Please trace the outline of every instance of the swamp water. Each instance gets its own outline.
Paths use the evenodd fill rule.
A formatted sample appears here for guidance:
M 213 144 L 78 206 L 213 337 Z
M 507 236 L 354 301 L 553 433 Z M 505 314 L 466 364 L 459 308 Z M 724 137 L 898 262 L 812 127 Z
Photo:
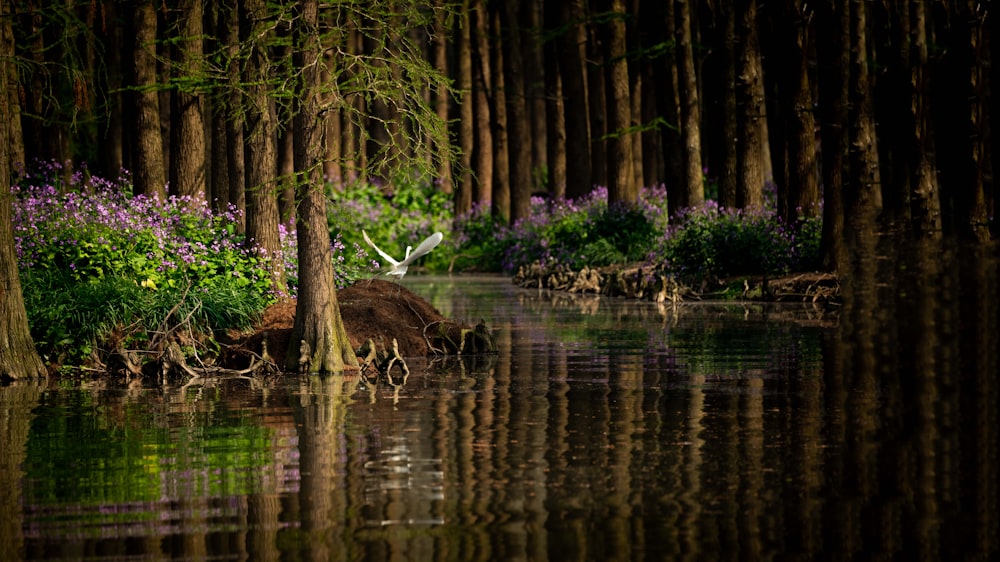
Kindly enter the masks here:
M 502 277 L 407 277 L 404 283 L 450 317 L 473 324 L 482 319 L 496 332 L 499 356 L 411 361 L 408 380 L 286 376 L 271 381 L 227 380 L 192 386 L 118 388 L 107 384 L 22 384 L 0 387 L 0 554 L 4 560 L 704 560 L 986 559 L 998 552 L 998 313 L 996 256 L 937 251 L 911 263 L 880 255 L 855 269 L 843 306 L 690 303 L 674 306 L 515 288 Z

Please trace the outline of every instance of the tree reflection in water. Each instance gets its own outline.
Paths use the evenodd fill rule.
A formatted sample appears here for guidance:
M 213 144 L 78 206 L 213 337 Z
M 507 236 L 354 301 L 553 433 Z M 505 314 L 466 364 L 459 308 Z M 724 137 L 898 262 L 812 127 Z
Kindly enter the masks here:
M 177 388 L 0 388 L 3 490 L 0 547 L 29 559 L 199 557 L 255 559 L 571 560 L 945 558 L 985 559 L 997 552 L 997 352 L 998 346 L 997 261 L 994 253 L 927 243 L 907 248 L 886 239 L 860 252 L 844 282 L 847 292 L 841 310 L 747 304 L 669 306 L 517 289 L 501 278 L 406 278 L 406 283 L 449 316 L 474 323 L 483 317 L 497 331 L 498 356 L 409 361 L 411 375 L 405 380 L 289 376 L 255 389 L 236 381 L 197 393 Z

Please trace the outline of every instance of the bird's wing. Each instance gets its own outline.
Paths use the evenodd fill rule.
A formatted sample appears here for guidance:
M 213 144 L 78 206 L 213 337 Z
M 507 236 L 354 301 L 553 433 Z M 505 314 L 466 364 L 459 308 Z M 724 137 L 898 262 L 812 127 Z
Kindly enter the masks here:
M 440 232 L 436 232 L 427 238 L 417 246 L 401 264 L 404 265 L 408 265 L 420 257 L 428 253 L 436 247 L 443 240 L 443 234 Z
M 394 266 L 399 265 L 397 261 L 375 245 L 364 230 L 362 232 L 364 240 L 373 248 L 387 261 Z

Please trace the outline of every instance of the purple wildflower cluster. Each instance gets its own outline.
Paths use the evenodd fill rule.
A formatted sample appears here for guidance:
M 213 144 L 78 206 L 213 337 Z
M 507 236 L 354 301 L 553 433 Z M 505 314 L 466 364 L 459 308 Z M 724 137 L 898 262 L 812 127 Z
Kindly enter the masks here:
M 819 219 L 807 219 L 796 225 L 788 225 L 770 208 L 748 210 L 722 207 L 713 199 L 699 206 L 680 210 L 655 246 L 650 259 L 667 263 L 676 275 L 686 278 L 713 278 L 747 274 L 780 273 L 795 269 L 812 268 L 817 260 L 820 229 Z
M 265 270 L 267 261 L 254 250 L 245 248 L 236 232 L 239 213 L 232 205 L 224 212 L 214 213 L 204 201 L 187 197 L 170 197 L 164 200 L 143 196 L 130 196 L 130 179 L 125 173 L 114 182 L 77 173 L 62 189 L 56 187 L 57 182 L 35 183 L 46 176 L 23 176 L 12 189 L 14 202 L 13 220 L 16 255 L 22 270 L 43 269 L 67 272 L 80 281 L 112 275 L 124 276 L 150 287 L 190 282 L 197 286 L 212 282 L 213 277 L 224 275 L 242 279 L 241 283 L 266 290 L 270 282 Z
M 597 186 L 585 196 L 577 199 L 550 199 L 535 197 L 531 199 L 529 215 L 508 227 L 498 227 L 496 234 L 503 246 L 501 268 L 509 272 L 529 263 L 538 263 L 543 267 L 564 264 L 576 267 L 594 264 L 601 259 L 592 250 L 600 240 L 609 238 L 606 228 L 618 218 L 624 221 L 620 226 L 658 229 L 665 228 L 667 223 L 666 188 L 661 185 L 642 189 L 638 206 L 634 210 L 639 214 L 629 218 L 625 208 L 609 208 L 607 187 Z M 628 235 L 628 228 L 621 228 L 616 234 Z M 628 241 L 623 237 L 620 241 L 627 247 Z M 637 219 L 640 224 L 626 224 Z M 457 222 L 464 226 L 462 219 Z

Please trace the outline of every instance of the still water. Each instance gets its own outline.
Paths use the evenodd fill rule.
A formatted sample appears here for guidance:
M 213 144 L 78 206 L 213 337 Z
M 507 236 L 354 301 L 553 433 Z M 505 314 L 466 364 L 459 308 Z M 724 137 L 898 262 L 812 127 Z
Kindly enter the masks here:
M 358 378 L 289 376 L 269 381 L 221 380 L 198 386 L 136 387 L 58 382 L 0 387 L 0 555 L 5 560 L 847 560 L 985 560 L 998 553 L 998 313 L 996 256 L 931 248 L 913 262 L 876 254 L 846 277 L 844 306 L 691 303 L 675 306 L 519 289 L 500 277 L 407 277 L 404 283 L 451 317 L 474 324 L 483 318 L 496 333 L 498 356 L 409 361 L 412 372 L 406 381 L 365 381 Z

